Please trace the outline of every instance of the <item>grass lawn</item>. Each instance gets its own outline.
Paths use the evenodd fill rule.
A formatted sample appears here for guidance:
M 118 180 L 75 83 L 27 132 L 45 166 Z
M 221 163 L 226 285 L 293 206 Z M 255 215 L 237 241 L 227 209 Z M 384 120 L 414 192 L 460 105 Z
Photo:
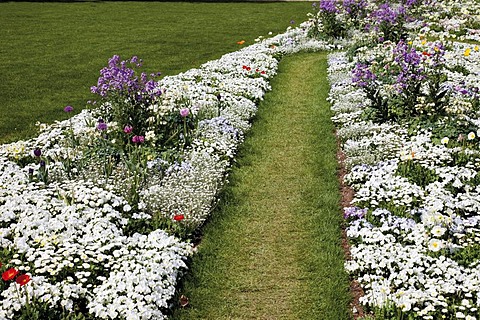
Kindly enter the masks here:
M 96 83 L 100 70 L 113 54 L 126 58 L 136 55 L 145 60 L 144 68 L 148 72 L 161 72 L 167 76 L 184 71 L 239 48 L 237 41 L 246 40 L 245 45 L 253 43 L 255 38 L 272 32 L 276 34 L 284 31 L 290 24 L 291 19 L 297 22 L 305 21 L 312 4 L 307 2 L 251 3 L 196 3 L 174 2 L 103 2 L 49 3 L 7 2 L 0 5 L 0 143 L 35 135 L 35 121 L 48 122 L 65 117 L 63 107 L 71 104 L 77 112 L 86 106 L 86 100 L 93 99 L 88 89 Z
M 288 55 L 280 64 L 279 73 L 272 81 L 272 91 L 266 94 L 252 128 L 244 144 L 236 167 L 230 177 L 230 185 L 226 190 L 218 210 L 206 226 L 203 238 L 181 292 L 190 299 L 190 307 L 176 310 L 173 319 L 179 320 L 202 319 L 284 319 L 341 320 L 350 318 L 348 307 L 350 299 L 348 276 L 343 268 L 344 253 L 341 247 L 341 226 L 342 220 L 338 180 L 336 173 L 338 164 L 335 155 L 336 143 L 329 105 L 326 99 L 329 89 L 326 72 L 326 53 Z

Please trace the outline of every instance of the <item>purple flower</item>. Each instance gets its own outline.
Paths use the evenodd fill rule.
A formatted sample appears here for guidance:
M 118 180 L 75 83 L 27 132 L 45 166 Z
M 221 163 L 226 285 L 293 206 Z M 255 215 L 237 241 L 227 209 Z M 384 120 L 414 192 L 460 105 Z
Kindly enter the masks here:
M 352 71 L 352 82 L 354 83 L 358 86 L 362 88 L 368 87 L 370 84 L 376 80 L 376 76 L 370 69 L 369 65 L 362 63 L 357 63 L 355 67 Z
M 144 136 L 138 136 L 136 135 L 132 137 L 132 142 L 136 144 L 140 144 L 144 142 L 145 139 Z
M 327 13 L 337 13 L 338 11 L 338 9 L 336 7 L 336 1 L 334 0 L 321 0 L 320 3 L 320 10 Z
M 129 125 L 126 125 L 123 130 L 124 133 L 129 134 L 133 131 L 133 127 Z
M 363 15 L 365 10 L 367 6 L 367 2 L 364 0 L 343 0 L 343 7 L 344 9 L 347 13 L 349 15 L 353 18 Z
M 190 114 L 190 110 L 188 108 L 184 108 L 180 110 L 180 113 L 181 117 L 185 118 L 186 117 Z
M 114 55 L 110 60 L 109 58 L 108 66 L 100 70 L 100 77 L 98 78 L 97 85 L 91 87 L 91 92 L 106 98 L 109 94 L 133 95 L 136 100 L 141 100 L 141 96 L 138 95 L 139 92 L 144 93 L 151 90 L 153 86 L 145 72 L 138 76 L 136 74 L 134 69 L 128 67 L 129 64 L 135 67 L 141 67 L 142 61 L 135 56 L 127 61 L 120 61 L 120 57 L 118 55 Z
M 107 130 L 108 126 L 107 125 L 104 121 L 103 119 L 99 119 L 97 126 L 96 125 L 97 130 L 102 131 L 103 131 Z
M 34 149 L 33 153 L 35 157 L 39 157 L 43 154 L 42 153 L 41 149 L 37 148 L 35 149 Z
M 69 105 L 64 108 L 64 112 L 69 113 L 73 111 L 73 107 Z
M 290 24 L 295 24 L 295 20 L 291 19 L 293 20 L 290 20 Z

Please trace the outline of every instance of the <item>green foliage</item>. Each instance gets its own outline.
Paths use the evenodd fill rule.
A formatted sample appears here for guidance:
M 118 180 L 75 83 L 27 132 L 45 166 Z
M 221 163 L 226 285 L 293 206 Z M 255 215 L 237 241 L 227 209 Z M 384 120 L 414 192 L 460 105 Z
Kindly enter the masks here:
M 398 166 L 396 173 L 397 174 L 408 179 L 409 182 L 417 185 L 424 188 L 429 184 L 439 180 L 439 178 L 435 171 L 430 169 L 423 166 L 415 160 L 406 160 L 408 161 L 401 162 Z
M 472 243 L 467 246 L 459 249 L 449 256 L 452 259 L 462 266 L 469 266 L 473 263 L 478 263 L 480 260 L 480 244 L 476 243 Z

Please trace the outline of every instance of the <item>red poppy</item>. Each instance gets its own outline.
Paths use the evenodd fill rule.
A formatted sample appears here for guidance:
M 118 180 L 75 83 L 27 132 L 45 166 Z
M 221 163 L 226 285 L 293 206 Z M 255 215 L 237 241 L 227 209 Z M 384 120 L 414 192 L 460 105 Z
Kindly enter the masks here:
M 242 68 L 244 70 L 248 68 L 246 65 L 243 65 Z
M 425 51 L 423 51 L 422 54 L 426 56 L 431 56 L 431 54 Z
M 185 217 L 183 214 L 177 214 L 179 215 L 175 215 L 173 219 L 176 221 L 180 221 L 186 218 Z
M 251 67 L 247 67 L 246 70 L 249 71 L 251 70 Z
M 262 76 L 263 75 L 267 73 L 265 71 L 261 71 Z
M 19 276 L 16 279 L 16 283 L 17 283 L 21 286 L 25 285 L 26 284 L 31 280 L 30 276 L 26 274 L 23 274 Z
M 14 279 L 18 272 L 15 268 L 11 268 L 2 273 L 2 278 L 4 281 L 8 281 Z

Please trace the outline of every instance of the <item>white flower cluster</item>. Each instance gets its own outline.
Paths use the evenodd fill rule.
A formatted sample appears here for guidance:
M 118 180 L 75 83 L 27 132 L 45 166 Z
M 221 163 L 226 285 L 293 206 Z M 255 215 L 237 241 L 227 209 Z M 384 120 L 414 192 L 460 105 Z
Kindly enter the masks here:
M 367 210 L 367 214 L 351 219 L 346 232 L 351 242 L 351 260 L 346 262 L 345 267 L 363 287 L 365 294 L 361 299 L 362 303 L 371 308 L 395 308 L 417 319 L 480 319 L 480 252 L 478 244 L 480 237 L 480 159 L 477 132 L 479 114 L 471 114 L 470 109 L 464 112 L 452 111 L 450 121 L 468 120 L 475 130 L 461 134 L 455 144 L 449 143 L 449 138 L 434 140 L 432 128 L 418 129 L 414 132 L 409 128 L 393 123 L 378 124 L 363 120 L 361 116 L 368 102 L 361 90 L 352 86 L 349 79 L 352 65 L 342 53 L 330 54 L 329 79 L 331 83 L 330 100 L 342 147 L 347 157 L 346 163 L 349 171 L 344 180 L 356 191 L 351 205 Z M 449 73 L 448 80 L 450 88 L 478 87 L 478 66 L 473 66 L 478 49 L 471 45 L 452 43 L 445 56 L 447 66 L 463 66 L 469 74 Z M 451 104 L 463 97 L 453 94 Z M 368 57 L 369 51 L 365 49 L 361 54 Z M 378 47 L 373 54 L 380 54 Z

